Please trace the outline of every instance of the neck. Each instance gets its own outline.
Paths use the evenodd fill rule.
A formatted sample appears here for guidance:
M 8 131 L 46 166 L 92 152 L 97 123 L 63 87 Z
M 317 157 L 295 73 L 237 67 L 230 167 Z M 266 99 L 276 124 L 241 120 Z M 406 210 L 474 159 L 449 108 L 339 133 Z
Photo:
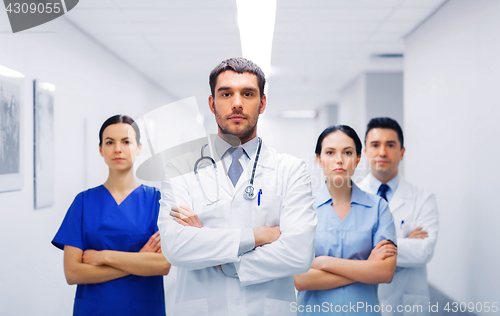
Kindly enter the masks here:
M 327 178 L 327 182 L 326 182 L 328 190 L 332 198 L 333 205 L 346 203 L 350 203 L 352 191 L 352 186 L 350 180 L 345 183 L 341 186 L 338 186 Z
M 111 169 L 109 171 L 109 175 L 107 180 L 104 185 L 109 191 L 120 192 L 129 192 L 136 188 L 140 185 L 134 176 L 133 171 L 133 167 L 129 170 L 119 171 Z
M 252 133 L 251 135 L 240 138 L 234 135 L 228 134 L 223 132 L 219 129 L 218 135 L 224 140 L 232 146 L 238 146 L 247 142 L 251 140 L 256 137 L 256 133 Z
M 398 171 L 396 169 L 396 172 L 391 174 L 389 174 L 377 173 L 372 171 L 372 175 L 378 180 L 385 184 L 386 184 L 393 179 L 398 175 Z

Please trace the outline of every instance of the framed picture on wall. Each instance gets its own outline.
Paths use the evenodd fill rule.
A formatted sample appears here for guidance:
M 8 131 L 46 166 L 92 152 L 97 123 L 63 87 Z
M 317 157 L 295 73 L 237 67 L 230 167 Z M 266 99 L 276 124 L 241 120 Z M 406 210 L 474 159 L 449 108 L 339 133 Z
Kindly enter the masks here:
M 54 124 L 54 103 L 55 85 L 35 79 L 33 83 L 34 99 L 34 191 L 34 203 L 35 209 L 45 208 L 53 205 L 54 201 L 54 132 L 53 128 Z
M 22 135 L 21 131 L 22 123 L 21 107 L 22 85 L 24 81 L 24 76 L 18 72 L 0 65 L 0 192 L 21 190 L 23 186 L 22 172 L 23 168 L 21 161 L 22 153 Z

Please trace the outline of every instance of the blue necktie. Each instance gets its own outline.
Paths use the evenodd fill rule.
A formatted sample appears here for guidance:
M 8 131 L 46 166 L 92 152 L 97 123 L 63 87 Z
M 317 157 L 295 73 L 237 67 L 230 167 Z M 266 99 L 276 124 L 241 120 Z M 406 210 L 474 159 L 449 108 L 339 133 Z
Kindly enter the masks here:
M 377 195 L 381 196 L 384 200 L 388 201 L 386 194 L 389 189 L 389 186 L 386 184 L 381 184 L 378 191 Z
M 232 147 L 228 149 L 228 151 L 232 157 L 232 162 L 228 170 L 228 175 L 234 187 L 237 183 L 243 171 L 243 168 L 239 160 L 243 153 L 243 148 L 241 147 Z

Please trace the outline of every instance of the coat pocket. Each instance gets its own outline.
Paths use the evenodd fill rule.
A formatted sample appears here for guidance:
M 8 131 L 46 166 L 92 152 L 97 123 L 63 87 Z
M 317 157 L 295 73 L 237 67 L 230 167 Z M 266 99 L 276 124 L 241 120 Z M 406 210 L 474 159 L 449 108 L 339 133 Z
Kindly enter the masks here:
M 174 304 L 174 316 L 208 316 L 208 307 L 207 298 L 182 302 Z
M 429 297 L 424 295 L 403 294 L 403 305 L 404 309 L 403 316 L 424 316 L 429 315 Z
M 291 302 L 287 301 L 283 301 L 274 299 L 266 298 L 265 301 L 265 309 L 264 316 L 284 316 L 297 315 L 296 312 L 293 312 L 291 306 Z
M 265 226 L 270 227 L 279 226 L 280 222 L 281 202 L 281 195 L 262 194 L 260 197 L 260 205 L 257 197 L 253 200 L 252 217 L 253 227 Z

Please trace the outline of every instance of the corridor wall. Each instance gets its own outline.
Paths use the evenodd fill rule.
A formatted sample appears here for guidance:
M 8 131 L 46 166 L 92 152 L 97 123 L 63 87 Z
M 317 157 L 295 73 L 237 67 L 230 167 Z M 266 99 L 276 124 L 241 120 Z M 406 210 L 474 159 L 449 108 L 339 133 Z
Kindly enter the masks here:
M 482 0 L 476 1 L 454 0 L 448 2 L 434 15 L 406 39 L 404 83 L 404 112 L 406 140 L 405 171 L 408 180 L 435 193 L 437 198 L 440 215 L 440 233 L 434 257 L 429 265 L 429 281 L 458 302 L 498 302 L 500 277 L 498 266 L 500 255 L 498 249 L 500 212 L 496 198 L 499 187 L 500 169 L 496 166 L 500 152 L 498 137 L 500 130 L 498 119 L 500 115 L 498 85 L 500 81 L 500 19 L 500 2 L 495 0 Z M 479 315 L 489 315 L 483 311 Z
M 63 269 L 63 253 L 50 244 L 70 204 L 79 191 L 104 183 L 107 176 L 107 168 L 98 152 L 98 132 L 101 124 L 109 116 L 120 113 L 137 117 L 154 108 L 172 101 L 172 97 L 118 59 L 97 43 L 75 28 L 62 17 L 25 33 L 11 34 L 6 11 L 0 10 L 0 34 L 0 64 L 24 74 L 21 127 L 22 143 L 23 190 L 0 193 L 0 247 L 2 254 L 0 264 L 0 314 L 12 316 L 19 315 L 71 315 L 76 286 L 66 284 Z M 33 203 L 33 79 L 46 81 L 56 85 L 54 117 L 55 172 L 54 176 L 55 190 L 54 194 L 55 202 L 51 207 L 34 210 Z

